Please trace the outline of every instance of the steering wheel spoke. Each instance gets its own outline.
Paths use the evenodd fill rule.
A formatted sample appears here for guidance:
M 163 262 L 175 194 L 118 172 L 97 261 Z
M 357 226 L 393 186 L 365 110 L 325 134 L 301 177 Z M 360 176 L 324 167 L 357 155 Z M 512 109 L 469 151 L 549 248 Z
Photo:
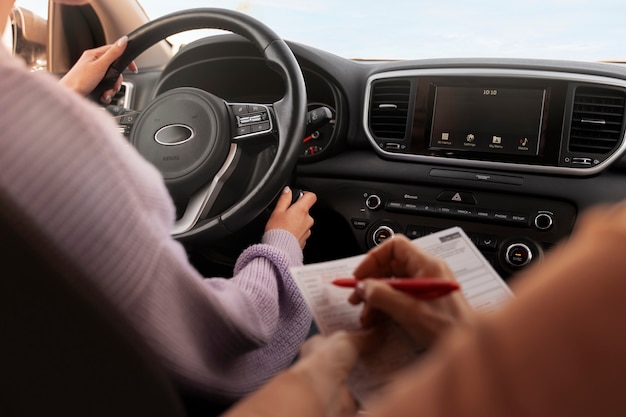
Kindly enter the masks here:
M 199 221 L 206 219 L 218 198 L 225 184 L 229 179 L 235 170 L 240 157 L 240 153 L 236 144 L 231 144 L 229 152 L 224 163 L 212 180 L 192 195 L 189 200 L 183 214 L 176 221 L 171 232 L 174 236 L 186 233 L 193 229 Z

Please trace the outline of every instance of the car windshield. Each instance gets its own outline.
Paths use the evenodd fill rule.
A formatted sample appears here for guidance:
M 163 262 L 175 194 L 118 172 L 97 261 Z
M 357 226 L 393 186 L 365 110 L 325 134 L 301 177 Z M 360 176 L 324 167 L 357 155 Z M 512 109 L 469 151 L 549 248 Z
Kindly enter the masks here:
M 626 6 L 623 0 L 527 0 L 515 2 L 447 0 L 432 2 L 409 0 L 376 1 L 368 0 L 327 0 L 307 1 L 285 0 L 216 0 L 209 2 L 205 0 L 143 0 L 142 5 L 151 19 L 179 10 L 200 7 L 218 7 L 238 10 L 259 19 L 285 39 L 320 48 L 346 58 L 365 59 L 404 59 L 466 57 L 533 58 L 566 59 L 587 61 L 622 60 L 626 59 L 626 27 L 622 21 Z M 211 33 L 206 31 L 193 31 L 170 38 L 174 44 L 183 44 Z M 35 10 L 41 7 L 42 0 L 18 0 L 17 4 Z

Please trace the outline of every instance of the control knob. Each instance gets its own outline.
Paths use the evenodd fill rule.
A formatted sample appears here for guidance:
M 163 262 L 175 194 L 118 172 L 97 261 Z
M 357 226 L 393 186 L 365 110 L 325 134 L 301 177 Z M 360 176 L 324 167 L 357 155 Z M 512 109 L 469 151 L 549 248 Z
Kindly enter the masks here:
M 510 274 L 514 273 L 535 262 L 541 259 L 543 255 L 543 249 L 535 240 L 522 236 L 514 236 L 502 242 L 499 247 L 497 256 L 498 266 L 502 268 L 506 273 Z
M 544 231 L 548 230 L 552 227 L 554 222 L 553 219 L 553 213 L 549 212 L 540 212 L 535 216 L 534 223 L 535 227 L 540 230 Z
M 394 236 L 395 234 L 394 230 L 390 227 L 385 225 L 381 225 L 376 228 L 372 234 L 372 241 L 375 246 L 380 245 L 384 241 Z
M 379 208 L 381 206 L 382 202 L 381 198 L 377 195 L 376 194 L 372 194 L 367 197 L 365 203 L 367 208 L 371 210 L 375 210 Z
M 532 261 L 533 257 L 533 252 L 526 244 L 522 243 L 515 243 L 508 246 L 505 253 L 505 259 L 507 263 L 511 266 L 515 268 L 520 268 L 528 264 Z

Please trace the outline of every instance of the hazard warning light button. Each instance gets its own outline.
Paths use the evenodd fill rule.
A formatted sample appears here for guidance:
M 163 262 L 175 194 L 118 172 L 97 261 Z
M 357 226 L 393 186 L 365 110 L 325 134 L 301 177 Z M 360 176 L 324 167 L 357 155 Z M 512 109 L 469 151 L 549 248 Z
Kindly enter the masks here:
M 477 203 L 475 196 L 471 193 L 467 192 L 463 192 L 446 190 L 441 192 L 437 197 L 438 201 L 459 203 L 466 204 L 476 205 Z

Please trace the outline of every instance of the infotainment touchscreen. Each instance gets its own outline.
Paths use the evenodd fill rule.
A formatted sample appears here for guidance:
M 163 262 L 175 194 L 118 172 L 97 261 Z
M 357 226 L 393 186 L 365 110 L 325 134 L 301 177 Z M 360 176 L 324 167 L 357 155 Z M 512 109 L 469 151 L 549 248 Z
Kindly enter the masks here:
M 435 150 L 466 151 L 523 155 L 539 155 L 539 150 L 546 90 L 539 88 L 503 88 L 486 85 L 478 87 L 436 85 L 429 148 Z

